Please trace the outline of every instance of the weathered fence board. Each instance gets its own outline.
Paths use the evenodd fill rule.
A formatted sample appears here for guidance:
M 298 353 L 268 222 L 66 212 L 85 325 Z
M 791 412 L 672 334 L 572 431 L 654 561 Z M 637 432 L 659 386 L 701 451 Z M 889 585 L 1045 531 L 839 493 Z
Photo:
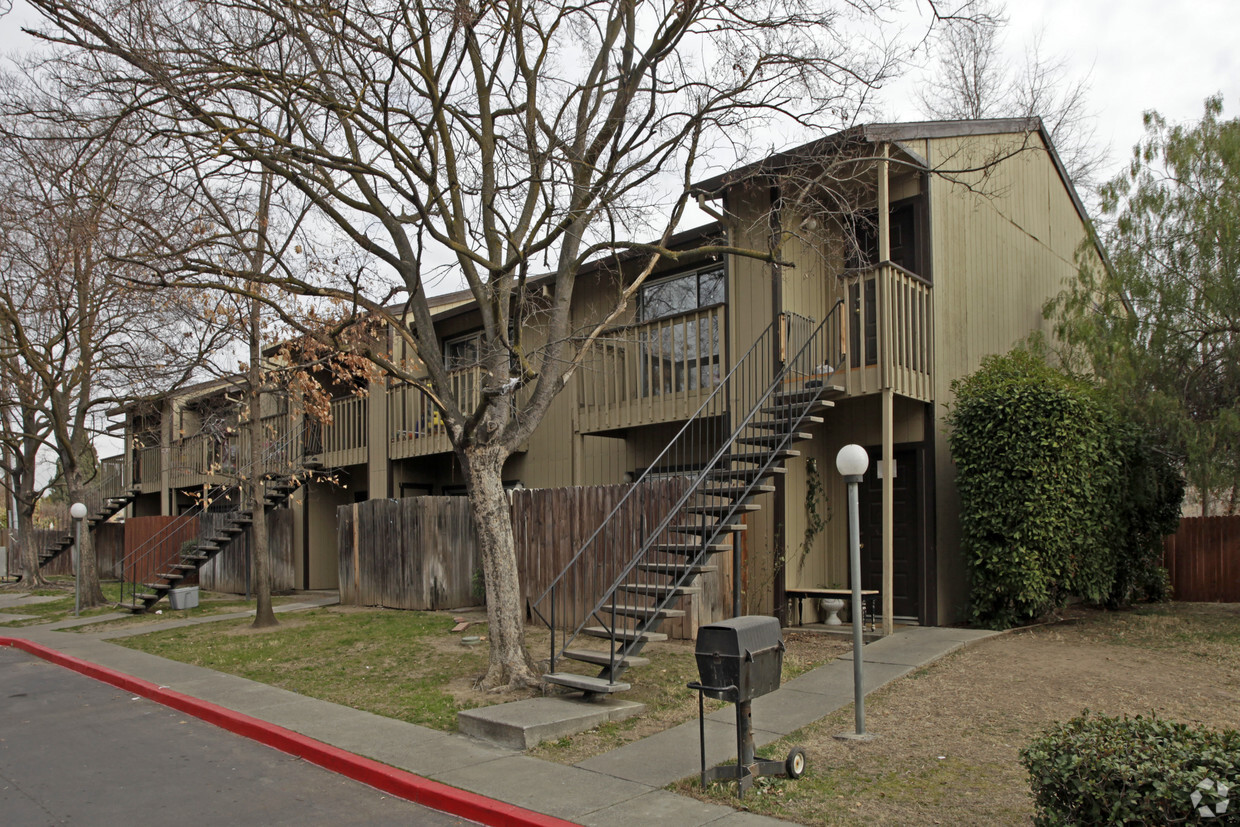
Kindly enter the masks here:
M 124 538 L 125 559 L 124 568 L 124 577 L 127 582 L 147 583 L 153 581 L 158 573 L 168 571 L 170 566 L 179 561 L 180 551 L 184 543 L 198 539 L 199 527 L 197 518 L 163 516 L 130 517 L 125 521 Z M 191 584 L 196 582 L 191 574 L 183 583 Z
M 398 500 L 378 500 L 340 507 L 337 519 L 341 602 L 422 610 L 474 605 L 473 580 L 481 565 L 474 528 L 465 497 L 415 497 Z M 608 486 L 520 490 L 512 493 L 512 513 L 522 594 L 527 606 L 545 590 L 632 486 Z M 724 618 L 728 592 L 723 571 L 700 577 L 701 594 L 684 599 L 685 617 L 666 622 L 664 631 L 680 639 L 694 636 L 698 625 Z M 586 567 L 582 581 L 572 586 L 580 595 L 574 611 L 581 613 L 589 609 L 616 575 L 600 567 Z M 650 498 L 629 525 L 652 524 L 664 517 L 652 503 L 672 501 L 672 496 Z M 671 495 L 685 484 L 681 479 L 655 481 Z M 620 537 L 611 541 L 623 545 Z
M 429 610 L 475 605 L 479 602 L 472 594 L 473 577 L 481 565 L 467 501 L 461 497 L 418 497 L 395 500 L 374 500 L 338 508 L 339 586 L 342 603 L 361 605 L 379 605 L 393 608 Z
M 1240 516 L 1182 518 L 1176 534 L 1164 540 L 1163 566 L 1169 571 L 1174 599 L 1193 602 L 1240 602 Z
M 101 581 L 120 579 L 122 571 L 124 524 L 120 522 L 106 522 L 97 526 L 93 531 L 98 569 Z M 67 550 L 42 568 L 43 575 L 74 576 L 73 550 Z M 8 531 L 4 529 L 0 543 L 6 547 L 8 574 L 14 576 L 21 574 L 22 568 L 17 547 L 8 541 Z M 41 549 L 62 536 L 60 529 L 36 529 L 34 539 L 37 548 Z
M 202 566 L 197 573 L 199 585 L 206 590 L 235 594 L 246 594 L 251 563 L 250 546 L 252 540 L 252 529 L 247 526 L 245 532 L 239 535 L 213 558 Z M 290 508 L 277 508 L 267 513 L 268 543 L 273 592 L 287 592 L 293 589 L 295 580 L 292 538 L 293 532 L 293 516 Z M 203 536 L 208 535 L 226 520 L 226 514 L 209 513 L 199 516 Z

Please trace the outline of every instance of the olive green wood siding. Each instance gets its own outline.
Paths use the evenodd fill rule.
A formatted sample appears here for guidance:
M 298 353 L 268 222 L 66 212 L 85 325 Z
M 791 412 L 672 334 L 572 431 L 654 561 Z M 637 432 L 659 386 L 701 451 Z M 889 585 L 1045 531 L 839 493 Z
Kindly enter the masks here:
M 1005 352 L 1036 331 L 1049 332 L 1049 323 L 1041 317 L 1044 303 L 1059 293 L 1076 273 L 1074 253 L 1086 235 L 1082 220 L 1048 153 L 1036 134 L 935 140 L 927 142 L 926 157 L 931 166 L 958 168 L 984 164 L 999 153 L 1016 150 L 1016 154 L 991 167 L 985 179 L 979 174 L 967 175 L 961 183 L 937 175 L 930 180 L 935 326 L 935 470 L 939 623 L 951 623 L 963 617 L 967 596 L 967 582 L 960 549 L 958 501 L 954 485 L 954 473 L 942 420 L 951 399 L 950 382 L 974 371 L 986 355 Z

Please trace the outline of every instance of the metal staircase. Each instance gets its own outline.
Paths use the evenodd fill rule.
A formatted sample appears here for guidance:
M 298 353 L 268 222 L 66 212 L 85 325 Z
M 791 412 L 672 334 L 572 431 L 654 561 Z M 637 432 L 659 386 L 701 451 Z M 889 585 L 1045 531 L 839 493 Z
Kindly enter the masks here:
M 667 639 L 659 630 L 664 620 L 684 615 L 677 605 L 683 596 L 698 593 L 697 576 L 716 570 L 715 556 L 732 551 L 734 571 L 740 572 L 739 542 L 746 514 L 760 509 L 759 496 L 776 490 L 770 479 L 785 472 L 785 460 L 801 455 L 793 445 L 812 436 L 807 427 L 824 421 L 816 414 L 832 406 L 830 397 L 840 390 L 831 381 L 843 363 L 846 339 L 841 301 L 821 323 L 787 313 L 765 330 L 723 378 L 701 373 L 687 381 L 715 382 L 714 391 L 642 474 L 559 575 L 530 608 L 551 631 L 550 671 L 543 680 L 594 695 L 630 689 L 620 678 L 628 668 L 648 662 L 638 655 L 648 643 Z M 596 676 L 559 670 L 565 660 L 602 667 Z M 651 384 L 652 396 L 662 389 Z
M 136 498 L 138 491 L 133 485 L 125 458 L 118 456 L 101 461 L 97 479 L 90 484 L 84 493 L 83 501 L 87 508 L 86 527 L 88 531 L 111 518 Z M 38 552 L 38 563 L 41 568 L 72 547 L 75 541 L 74 528 L 70 525 Z
M 297 425 L 275 439 L 259 458 L 237 472 L 238 482 L 211 487 L 195 507 L 175 519 L 124 558 L 123 565 L 124 579 L 119 607 L 138 614 L 149 611 L 173 589 L 223 550 L 253 522 L 254 516 L 248 505 L 252 485 L 263 485 L 265 511 L 283 505 L 302 483 L 303 476 L 319 466 L 304 451 L 304 425 Z M 209 532 L 183 544 L 181 548 L 170 551 L 167 547 L 172 540 L 201 515 L 208 512 L 225 514 L 225 518 Z

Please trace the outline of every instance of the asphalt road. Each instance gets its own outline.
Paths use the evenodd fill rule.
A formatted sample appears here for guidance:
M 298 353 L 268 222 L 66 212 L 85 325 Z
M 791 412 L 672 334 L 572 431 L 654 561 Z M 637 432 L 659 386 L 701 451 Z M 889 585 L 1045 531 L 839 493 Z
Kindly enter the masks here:
M 396 798 L 240 736 L 39 659 L 17 649 L 0 646 L 0 824 L 10 827 L 33 825 L 234 825 L 464 825 L 470 822 Z

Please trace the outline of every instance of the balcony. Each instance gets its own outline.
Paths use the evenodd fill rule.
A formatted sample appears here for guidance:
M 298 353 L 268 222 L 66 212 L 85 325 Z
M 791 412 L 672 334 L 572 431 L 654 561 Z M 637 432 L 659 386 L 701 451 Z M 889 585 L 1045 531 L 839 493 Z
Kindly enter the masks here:
M 704 403 L 725 373 L 722 357 L 726 332 L 725 305 L 720 304 L 686 313 L 609 331 L 595 343 L 577 375 L 580 427 L 583 432 L 599 432 L 687 419 Z
M 842 385 L 847 396 L 860 396 L 877 393 L 889 387 L 896 394 L 926 402 L 934 398 L 933 373 L 932 288 L 927 280 L 897 265 L 887 262 L 865 270 L 848 272 L 839 277 L 839 297 L 844 298 L 848 307 L 846 345 L 848 360 L 836 383 Z
M 306 433 L 306 450 L 309 455 L 320 455 L 322 465 L 331 468 L 367 463 L 369 425 L 369 396 L 350 396 L 333 400 L 330 405 L 331 418 L 329 423 L 320 424 L 308 418 Z
M 426 394 L 413 386 L 399 385 L 388 392 L 390 441 L 389 454 L 390 459 L 401 459 L 453 451 L 441 414 Z M 483 371 L 479 366 L 450 371 L 448 378 L 451 393 L 464 410 L 472 410 L 479 402 Z

